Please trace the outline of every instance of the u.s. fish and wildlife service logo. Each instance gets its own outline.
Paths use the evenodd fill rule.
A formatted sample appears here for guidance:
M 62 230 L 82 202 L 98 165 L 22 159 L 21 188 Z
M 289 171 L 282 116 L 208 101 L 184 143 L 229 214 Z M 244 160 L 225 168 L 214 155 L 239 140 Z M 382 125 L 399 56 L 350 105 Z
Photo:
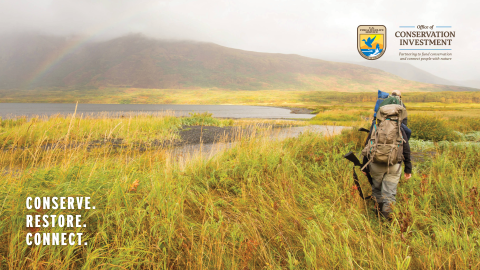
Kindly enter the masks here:
M 368 60 L 375 60 L 381 57 L 385 53 L 386 49 L 386 27 L 382 25 L 360 25 L 357 29 L 357 47 L 358 51 L 362 57 Z

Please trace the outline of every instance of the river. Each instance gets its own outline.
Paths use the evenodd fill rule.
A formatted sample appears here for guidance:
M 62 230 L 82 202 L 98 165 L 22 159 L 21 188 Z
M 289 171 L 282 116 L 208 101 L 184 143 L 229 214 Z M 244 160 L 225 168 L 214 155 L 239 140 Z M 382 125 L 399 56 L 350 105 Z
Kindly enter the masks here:
M 91 116 L 98 115 L 105 115 L 116 116 L 141 113 L 146 114 L 160 114 L 167 111 L 172 113 L 176 116 L 187 116 L 192 112 L 202 113 L 207 112 L 212 113 L 213 117 L 224 118 L 252 118 L 275 119 L 309 119 L 315 116 L 312 114 L 300 114 L 292 113 L 290 109 L 274 107 L 260 106 L 234 105 L 183 105 L 161 104 L 78 104 L 77 111 L 77 115 Z M 76 104 L 54 103 L 0 103 L 0 117 L 4 118 L 11 118 L 21 116 L 25 116 L 29 117 L 34 115 L 45 116 L 49 116 L 58 114 L 65 115 L 74 113 Z

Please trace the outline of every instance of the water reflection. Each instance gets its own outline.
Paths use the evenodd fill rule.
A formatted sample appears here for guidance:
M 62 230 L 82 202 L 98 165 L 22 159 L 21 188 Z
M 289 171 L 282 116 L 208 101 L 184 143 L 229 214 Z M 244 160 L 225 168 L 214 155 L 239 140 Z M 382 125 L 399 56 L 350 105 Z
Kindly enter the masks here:
M 77 111 L 77 115 L 92 116 L 96 115 L 111 116 L 116 116 L 136 114 L 151 114 L 155 115 L 167 111 L 171 112 L 176 116 L 187 116 L 193 112 L 201 113 L 206 112 L 212 113 L 213 117 L 226 118 L 252 118 L 275 119 L 309 119 L 315 116 L 312 114 L 299 114 L 291 113 L 291 109 L 261 106 L 231 105 L 182 105 L 160 104 L 78 104 Z M 76 104 L 42 103 L 0 103 L 0 117 L 4 118 L 8 118 L 20 116 L 45 115 L 49 116 L 58 114 L 65 115 L 74 113 Z

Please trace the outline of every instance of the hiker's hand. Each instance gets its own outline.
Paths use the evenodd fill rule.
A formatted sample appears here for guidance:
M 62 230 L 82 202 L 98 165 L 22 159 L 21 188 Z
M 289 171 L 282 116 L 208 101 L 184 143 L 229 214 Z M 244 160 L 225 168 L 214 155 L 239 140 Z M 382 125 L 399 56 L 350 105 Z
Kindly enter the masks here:
M 410 179 L 412 175 L 411 173 L 407 174 L 408 173 L 404 173 L 404 176 L 406 180 Z
M 361 172 L 365 175 L 367 175 L 367 173 L 363 171 Z

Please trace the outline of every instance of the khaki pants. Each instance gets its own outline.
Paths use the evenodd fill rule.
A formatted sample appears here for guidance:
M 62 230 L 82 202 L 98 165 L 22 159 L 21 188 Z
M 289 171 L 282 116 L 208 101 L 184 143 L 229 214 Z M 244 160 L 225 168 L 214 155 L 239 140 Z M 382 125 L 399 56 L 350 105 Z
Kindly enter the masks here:
M 396 194 L 397 186 L 399 182 L 401 175 L 401 164 L 397 164 L 392 166 L 388 166 L 385 164 L 380 164 L 370 163 L 369 166 L 370 173 L 373 179 L 372 192 L 372 196 L 375 197 L 378 203 L 383 203 L 383 207 L 380 211 L 388 213 L 392 212 L 392 206 L 396 201 Z

